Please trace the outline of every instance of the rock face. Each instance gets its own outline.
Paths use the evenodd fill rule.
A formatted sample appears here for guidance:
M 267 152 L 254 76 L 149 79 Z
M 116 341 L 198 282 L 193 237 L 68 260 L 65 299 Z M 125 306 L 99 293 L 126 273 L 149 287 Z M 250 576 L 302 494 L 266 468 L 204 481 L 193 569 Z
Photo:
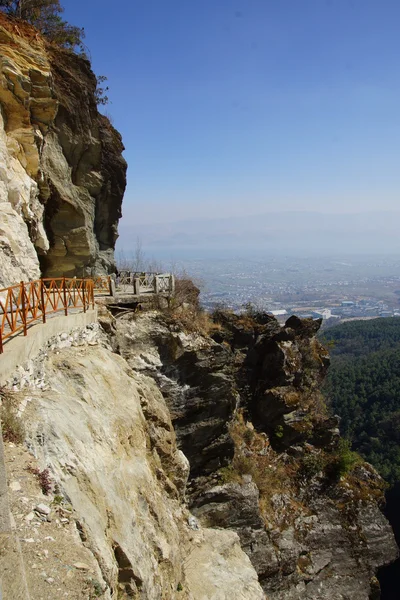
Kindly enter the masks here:
M 224 600 L 261 600 L 265 597 L 250 561 L 241 548 L 238 535 L 234 531 L 199 528 L 195 518 L 189 514 L 185 501 L 185 494 L 189 463 L 177 446 L 169 412 L 164 399 L 154 380 L 141 372 L 134 372 L 125 360 L 93 340 L 90 345 L 65 348 L 50 354 L 43 366 L 45 386 L 28 392 L 30 401 L 24 404 L 23 418 L 26 429 L 26 439 L 29 449 L 50 472 L 57 485 L 57 500 L 69 508 L 69 519 L 74 518 L 83 544 L 93 555 L 101 575 L 98 585 L 105 599 L 139 598 L 143 600 L 165 599 L 204 600 L 208 598 Z M 57 580 L 58 593 L 70 590 L 67 576 L 64 581 Z M 43 597 L 43 591 L 38 590 L 38 595 L 31 595 L 33 600 Z
M 114 346 L 134 369 L 152 376 L 162 391 L 170 410 L 179 445 L 189 460 L 191 471 L 188 486 L 189 507 L 202 526 L 224 528 L 238 533 L 243 550 L 248 554 L 269 599 L 357 599 L 379 598 L 379 586 L 375 577 L 377 567 L 395 560 L 397 549 L 393 534 L 379 507 L 383 499 L 383 482 L 371 466 L 361 462 L 340 444 L 337 418 L 328 415 L 319 387 L 329 363 L 328 355 L 315 338 L 320 323 L 291 317 L 283 328 L 268 315 L 241 316 L 220 312 L 210 336 L 183 333 L 177 326 L 150 314 L 114 322 Z
M 328 415 L 317 387 L 329 363 L 327 354 L 314 338 L 318 323 L 290 318 L 283 328 L 268 315 L 217 314 L 207 334 L 185 332 L 177 319 L 159 312 L 125 313 L 116 319 L 103 307 L 100 311 L 100 324 L 91 325 L 80 335 L 61 335 L 8 381 L 17 394 L 12 402 L 25 427 L 25 445 L 35 456 L 52 494 L 43 504 L 62 507 L 75 529 L 76 564 L 90 551 L 90 568 L 96 575 L 94 586 L 106 599 L 225 600 L 372 600 L 380 597 L 376 568 L 394 560 L 398 554 L 393 534 L 379 507 L 385 486 L 376 472 L 341 444 L 336 419 Z M 62 566 L 51 575 L 61 596 L 70 589 L 66 561 L 56 547 L 50 558 Z M 30 595 L 34 600 L 44 596 L 42 588 Z M 22 530 L 30 528 L 27 515 Z M 39 514 L 36 501 L 32 514 Z M 16 524 L 22 516 L 16 511 Z
M 78 276 L 107 272 L 114 267 L 113 254 L 125 183 L 126 164 L 121 155 L 123 148 L 120 136 L 105 117 L 98 113 L 95 100 L 96 79 L 90 68 L 88 61 L 70 52 L 58 49 L 45 42 L 34 29 L 23 23 L 10 21 L 0 12 L 0 223 L 1 265 L 0 286 L 10 285 L 22 279 L 34 279 L 40 275 L 40 267 L 45 276 Z

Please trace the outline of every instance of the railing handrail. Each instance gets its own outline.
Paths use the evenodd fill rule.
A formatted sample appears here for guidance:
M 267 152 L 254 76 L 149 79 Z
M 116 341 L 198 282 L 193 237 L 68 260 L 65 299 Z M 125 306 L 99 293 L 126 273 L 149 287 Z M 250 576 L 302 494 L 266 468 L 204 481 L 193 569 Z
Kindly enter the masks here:
M 135 272 L 123 269 L 122 268 L 116 278 L 116 285 L 117 289 L 128 286 L 133 288 L 133 293 L 137 295 L 153 293 L 156 294 L 162 293 L 170 295 L 174 293 L 175 286 L 174 275 L 170 273 L 149 272 L 139 271 Z
M 62 311 L 67 317 L 69 308 L 83 308 L 84 313 L 90 306 L 94 307 L 94 281 L 90 279 L 82 279 L 62 277 L 58 278 L 46 278 L 25 282 L 0 289 L 0 354 L 3 353 L 3 342 L 18 332 L 23 331 L 25 337 L 29 325 L 40 319 L 45 323 L 47 315 Z
M 118 288 L 118 280 L 125 279 L 124 285 L 133 286 L 133 294 L 137 295 L 153 293 L 170 295 L 174 293 L 174 275 L 169 273 L 133 272 L 121 270 L 121 274 L 128 273 L 127 277 L 113 279 L 109 276 L 102 276 L 78 279 L 74 277 L 44 278 L 27 282 L 22 281 L 18 284 L 0 289 L 0 354 L 3 353 L 3 342 L 22 330 L 26 337 L 28 328 L 34 322 L 40 320 L 45 324 L 47 315 L 63 311 L 67 317 L 70 308 L 83 308 L 84 313 L 91 305 L 94 309 L 94 298 L 95 292 L 114 296 L 116 281 Z

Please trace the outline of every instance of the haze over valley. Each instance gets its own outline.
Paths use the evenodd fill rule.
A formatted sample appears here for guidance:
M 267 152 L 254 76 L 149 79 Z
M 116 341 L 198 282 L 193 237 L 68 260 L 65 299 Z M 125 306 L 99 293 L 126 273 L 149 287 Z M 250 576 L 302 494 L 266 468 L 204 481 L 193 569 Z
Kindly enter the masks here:
M 179 216 L 172 213 L 169 220 L 159 221 L 156 213 L 152 221 L 139 222 L 133 217 L 129 219 L 129 208 L 120 224 L 120 238 L 117 246 L 129 255 L 134 249 L 135 241 L 138 236 L 147 253 L 164 260 L 172 258 L 178 260 L 188 258 L 225 258 L 237 256 L 263 256 L 267 253 L 272 256 L 291 254 L 306 256 L 337 255 L 348 254 L 363 255 L 400 253 L 400 211 L 376 211 L 345 213 L 305 211 L 268 212 L 230 216 L 228 211 L 225 217 L 214 218 L 212 214 L 180 221 Z

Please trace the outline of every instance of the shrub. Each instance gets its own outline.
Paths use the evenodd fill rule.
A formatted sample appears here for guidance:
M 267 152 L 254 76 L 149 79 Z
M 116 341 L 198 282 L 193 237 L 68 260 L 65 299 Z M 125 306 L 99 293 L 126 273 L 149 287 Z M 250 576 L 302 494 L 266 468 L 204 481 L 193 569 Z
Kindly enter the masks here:
M 0 399 L 1 403 L 0 414 L 3 436 L 3 440 L 15 443 L 22 443 L 24 439 L 24 428 L 20 418 L 17 415 L 18 410 L 17 405 L 18 400 L 15 394 L 7 390 L 0 389 Z
M 336 453 L 333 460 L 331 464 L 331 468 L 335 476 L 339 478 L 344 476 L 351 472 L 356 465 L 363 461 L 358 453 L 351 450 L 351 443 L 348 439 L 342 438 L 339 441 Z
M 95 99 L 97 105 L 107 105 L 109 102 L 109 97 L 106 95 L 110 87 L 102 85 L 107 81 L 107 77 L 103 75 L 100 75 L 96 77 L 97 84 L 95 92 Z
M 83 40 L 85 36 L 83 28 L 76 27 L 63 20 L 60 16 L 64 10 L 59 0 L 0 0 L 0 10 L 11 16 L 24 20 L 32 25 L 44 36 L 50 41 L 62 47 L 72 49 L 79 48 L 82 52 L 84 49 Z
M 300 465 L 299 474 L 302 478 L 307 479 L 311 479 L 320 473 L 325 471 L 327 463 L 326 457 L 321 453 L 309 453 L 302 457 Z
M 45 495 L 49 495 L 53 487 L 53 483 L 51 479 L 49 469 L 45 468 L 42 472 L 41 470 L 30 465 L 26 469 L 37 477 L 43 494 Z

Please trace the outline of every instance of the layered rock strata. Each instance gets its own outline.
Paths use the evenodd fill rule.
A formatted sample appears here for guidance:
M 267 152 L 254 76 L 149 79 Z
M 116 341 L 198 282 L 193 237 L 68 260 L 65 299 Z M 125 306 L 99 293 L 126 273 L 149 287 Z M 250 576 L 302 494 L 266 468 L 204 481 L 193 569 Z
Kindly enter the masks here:
M 397 549 L 392 532 L 379 507 L 383 500 L 384 484 L 372 467 L 359 460 L 340 444 L 338 420 L 328 414 L 319 387 L 329 362 L 328 355 L 315 338 L 319 323 L 292 317 L 283 328 L 268 315 L 237 316 L 220 312 L 209 336 L 183 333 L 176 324 L 164 320 L 158 315 L 119 319 L 112 324 L 114 346 L 134 369 L 152 376 L 163 392 L 170 410 L 178 441 L 191 466 L 188 494 L 189 507 L 203 526 L 225 528 L 238 533 L 242 547 L 250 558 L 268 598 L 279 600 L 309 598 L 339 600 L 350 597 L 358 600 L 379 597 L 379 586 L 375 577 L 377 567 L 395 560 Z
M 107 272 L 114 267 L 113 251 L 117 235 L 117 224 L 121 214 L 121 205 L 125 184 L 126 164 L 121 154 L 123 147 L 120 136 L 107 119 L 98 112 L 95 99 L 96 79 L 87 60 L 72 53 L 50 45 L 31 27 L 23 23 L 10 20 L 0 13 L 0 250 L 0 286 L 10 285 L 22 279 L 34 279 L 40 275 L 40 268 L 45 276 L 80 276 Z

